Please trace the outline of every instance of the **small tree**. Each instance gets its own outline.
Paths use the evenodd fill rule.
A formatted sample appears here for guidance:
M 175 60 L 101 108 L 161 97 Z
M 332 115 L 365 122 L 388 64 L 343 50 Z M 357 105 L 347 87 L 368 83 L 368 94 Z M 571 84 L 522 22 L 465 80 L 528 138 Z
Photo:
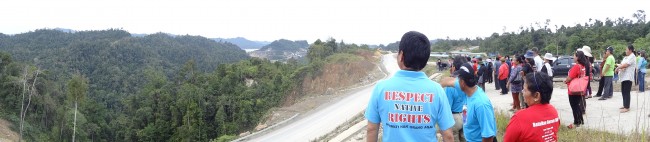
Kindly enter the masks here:
M 78 102 L 83 101 L 86 95 L 88 88 L 88 83 L 87 79 L 79 73 L 73 75 L 72 79 L 68 82 L 67 87 L 68 85 L 68 96 L 69 98 L 74 100 L 75 105 L 75 109 L 73 127 L 73 133 L 72 140 L 73 142 L 75 141 L 76 129 L 76 124 L 77 116 L 76 118 L 78 107 Z

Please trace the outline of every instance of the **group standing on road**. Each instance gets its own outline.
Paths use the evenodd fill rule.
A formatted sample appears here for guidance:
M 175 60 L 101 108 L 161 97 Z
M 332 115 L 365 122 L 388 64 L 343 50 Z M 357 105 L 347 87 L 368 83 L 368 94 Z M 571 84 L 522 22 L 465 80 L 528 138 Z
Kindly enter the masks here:
M 506 128 L 503 140 L 507 142 L 512 141 L 557 141 L 557 134 L 560 124 L 557 110 L 550 103 L 554 86 L 552 80 L 555 74 L 553 68 L 556 58 L 550 52 L 540 56 L 538 48 L 532 48 L 523 54 L 508 56 L 497 55 L 495 59 L 478 57 L 456 56 L 449 60 L 451 77 L 446 77 L 437 82 L 431 80 L 421 71 L 426 65 L 431 51 L 428 38 L 422 33 L 412 31 L 404 34 L 399 45 L 397 61 L 401 70 L 389 79 L 380 82 L 375 86 L 364 115 L 368 121 L 367 134 L 367 141 L 377 141 L 381 125 L 383 129 L 382 141 L 439 141 L 436 132 L 440 132 L 443 141 L 469 142 L 486 141 L 497 141 L 497 129 L 494 108 L 485 91 L 485 84 L 494 82 L 497 90 L 501 90 L 500 94 L 505 95 L 510 92 L 512 96 L 512 117 Z M 613 83 L 617 74 L 621 83 L 623 102 L 620 113 L 630 112 L 630 94 L 633 80 L 639 87 L 639 92 L 644 92 L 647 61 L 644 51 L 635 51 L 633 45 L 626 47 L 625 56 L 620 64 L 616 64 L 613 47 L 607 47 L 604 53 L 604 61 L 598 66 L 594 66 L 595 59 L 589 46 L 584 46 L 573 53 L 574 66 L 570 69 L 564 82 L 567 86 L 569 100 L 574 120 L 568 127 L 570 129 L 584 125 L 584 114 L 586 114 L 586 99 L 593 97 L 590 84 L 595 74 L 600 76 L 598 91 L 595 96 L 602 100 L 610 99 L 613 94 Z M 439 59 L 438 66 L 442 63 Z

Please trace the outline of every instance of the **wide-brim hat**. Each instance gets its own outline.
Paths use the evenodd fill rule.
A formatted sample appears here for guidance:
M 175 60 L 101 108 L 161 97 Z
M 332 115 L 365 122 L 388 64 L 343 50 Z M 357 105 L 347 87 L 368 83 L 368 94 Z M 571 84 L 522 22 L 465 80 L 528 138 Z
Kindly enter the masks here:
M 584 46 L 581 48 L 583 52 L 585 55 L 585 56 L 589 57 L 593 57 L 591 53 L 591 50 L 589 46 Z
M 551 53 L 547 53 L 544 55 L 544 59 L 551 60 L 555 60 L 558 58 L 554 57 Z

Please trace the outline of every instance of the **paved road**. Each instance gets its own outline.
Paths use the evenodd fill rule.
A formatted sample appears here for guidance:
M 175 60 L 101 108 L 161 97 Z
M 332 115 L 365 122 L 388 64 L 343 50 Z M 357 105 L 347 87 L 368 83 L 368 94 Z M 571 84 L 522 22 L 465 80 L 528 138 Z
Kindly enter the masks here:
M 309 141 L 333 131 L 336 127 L 343 123 L 365 109 L 374 85 L 368 85 L 368 86 L 358 89 L 359 91 L 353 93 L 342 99 L 338 102 L 328 104 L 319 107 L 307 116 L 303 116 L 297 120 L 293 120 L 284 126 L 270 132 L 254 138 L 249 141 L 292 141 L 290 142 L 299 141 Z M 396 59 L 393 54 L 383 55 L 383 64 L 391 76 L 395 72 L 398 70 Z
M 622 97 L 621 92 L 614 92 L 613 98 L 602 101 L 597 98 L 593 98 L 587 99 L 587 115 L 585 115 L 585 125 L 580 128 L 585 128 L 608 131 L 613 133 L 628 134 L 634 131 L 640 132 L 644 127 L 647 131 L 650 126 L 650 117 L 647 116 L 650 114 L 650 91 L 643 93 L 638 93 L 634 89 L 631 94 L 631 107 L 629 112 L 625 113 L 620 113 L 619 108 L 623 106 Z M 552 98 L 550 102 L 557 109 L 562 125 L 565 126 L 572 123 L 573 121 L 572 111 L 568 100 L 567 89 L 554 88 Z M 485 84 L 487 93 L 495 108 L 505 112 L 511 108 L 512 99 L 512 95 L 500 95 L 495 89 L 494 84 Z M 562 82 L 553 82 L 557 84 Z

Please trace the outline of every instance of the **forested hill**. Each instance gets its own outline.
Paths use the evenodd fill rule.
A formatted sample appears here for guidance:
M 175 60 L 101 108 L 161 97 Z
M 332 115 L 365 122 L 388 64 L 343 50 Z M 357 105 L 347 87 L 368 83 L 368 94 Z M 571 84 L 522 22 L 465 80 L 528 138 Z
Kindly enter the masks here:
M 337 43 L 334 38 L 322 43 L 319 39 L 308 48 L 308 63 L 300 64 L 294 59 L 285 63 L 256 58 L 249 58 L 244 51 L 232 44 L 220 43 L 202 37 L 192 36 L 170 36 L 162 33 L 133 38 L 128 32 L 120 30 L 84 31 L 70 33 L 53 30 L 38 30 L 33 32 L 15 35 L 0 34 L 0 119 L 5 119 L 13 124 L 12 130 L 20 134 L 25 141 L 138 141 L 160 142 L 165 141 L 222 141 L 232 139 L 234 135 L 253 129 L 263 120 L 271 108 L 297 101 L 303 94 L 319 91 L 302 88 L 314 83 L 302 83 L 317 80 L 326 70 L 345 65 L 354 65 L 359 67 L 356 74 L 352 70 L 352 75 L 366 75 L 365 69 L 372 69 L 370 60 L 375 52 L 364 45 Z M 342 80 L 336 84 L 356 83 L 358 77 L 350 77 L 346 80 L 331 77 L 325 79 Z M 318 86 L 322 89 L 330 86 Z
M 132 37 L 130 33 L 126 31 L 113 29 L 97 31 L 82 31 L 71 33 L 54 30 L 43 29 L 15 35 L 8 35 L 0 34 L 0 50 L 11 54 L 15 61 L 34 64 L 35 66 L 48 71 L 51 79 L 56 80 L 67 80 L 72 73 L 77 72 L 88 77 L 90 84 L 90 95 L 99 95 L 110 98 L 120 94 L 134 94 L 143 84 L 142 80 L 145 70 L 149 69 L 161 71 L 169 76 L 179 70 L 186 62 L 193 60 L 199 70 L 204 71 L 213 71 L 218 64 L 230 63 L 249 58 L 245 52 L 232 43 L 221 43 L 199 36 L 177 36 L 173 37 L 163 33 L 152 34 L 142 37 Z
M 301 40 L 293 41 L 284 39 L 280 39 L 280 40 L 273 41 L 273 42 L 267 45 L 266 45 L 259 49 L 261 51 L 271 50 L 276 51 L 286 51 L 291 52 L 298 51 L 299 49 L 303 49 L 306 50 L 306 48 L 310 46 L 309 45 L 306 40 Z
M 498 53 L 505 55 L 523 54 L 527 50 L 533 47 L 539 47 L 541 55 L 548 52 L 557 55 L 569 55 L 579 48 L 585 45 L 590 46 L 594 55 L 598 59 L 602 57 L 599 54 L 603 53 L 607 46 L 611 46 L 615 48 L 615 57 L 621 59 L 628 44 L 634 45 L 637 50 L 641 50 L 650 51 L 650 24 L 646 19 L 645 11 L 639 10 L 634 13 L 630 14 L 631 18 L 620 17 L 618 18 L 593 19 L 585 19 L 584 23 L 577 23 L 574 25 L 554 25 L 551 18 L 543 22 L 530 23 L 530 26 L 521 26 L 515 31 L 499 33 L 494 33 L 487 37 L 478 37 L 474 39 L 452 39 L 440 40 L 431 46 L 433 51 L 448 51 L 458 47 L 480 46 L 480 52 Z

